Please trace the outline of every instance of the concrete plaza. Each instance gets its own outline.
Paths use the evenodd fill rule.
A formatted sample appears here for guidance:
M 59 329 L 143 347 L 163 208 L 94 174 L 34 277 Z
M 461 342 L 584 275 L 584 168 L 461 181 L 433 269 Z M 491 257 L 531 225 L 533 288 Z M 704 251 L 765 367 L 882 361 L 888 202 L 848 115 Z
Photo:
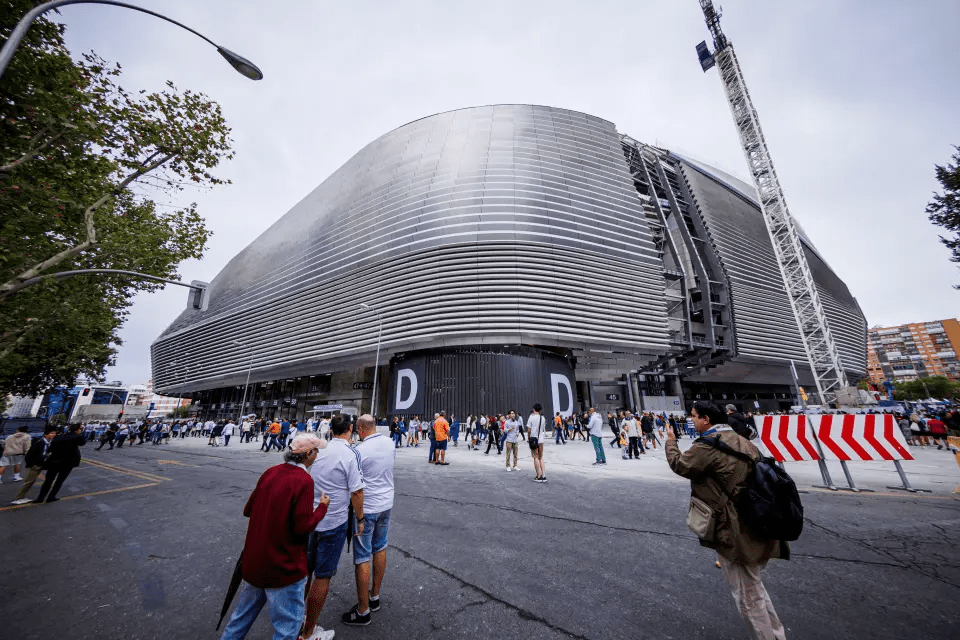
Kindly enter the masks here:
M 426 465 L 426 446 L 399 450 L 396 468 L 396 496 L 382 609 L 365 628 L 344 628 L 338 617 L 356 601 L 350 557 L 344 554 L 320 623 L 345 638 L 745 638 L 746 632 L 711 552 L 700 547 L 684 525 L 689 483 L 672 475 L 659 449 L 634 462 L 607 447 L 608 466 L 593 467 L 593 447 L 580 441 L 546 447 L 548 484 L 534 484 L 529 451 L 521 451 L 519 474 L 503 470 L 503 456 L 468 450 L 462 444 L 448 450 L 449 467 Z M 203 439 L 96 452 L 85 446 L 85 462 L 70 476 L 57 504 L 0 508 L 0 534 L 8 580 L 0 606 L 5 638 L 213 638 L 223 594 L 242 544 L 246 523 L 240 511 L 262 470 L 281 461 L 279 453 L 261 454 L 258 442 L 213 448 Z M 960 566 L 951 544 L 960 529 L 960 499 L 950 493 L 960 480 L 953 455 L 925 448 L 904 466 L 914 486 L 932 489 L 932 494 L 909 494 L 883 489 L 897 479 L 891 463 L 850 465 L 857 484 L 877 489 L 877 493 L 830 492 L 810 488 L 820 480 L 815 463 L 786 465 L 801 487 L 808 521 L 790 562 L 772 562 L 765 581 L 790 638 L 945 638 L 954 624 L 947 604 L 960 593 Z M 266 612 L 249 637 L 271 637 Z M 0 503 L 7 505 L 20 485 L 0 485 Z

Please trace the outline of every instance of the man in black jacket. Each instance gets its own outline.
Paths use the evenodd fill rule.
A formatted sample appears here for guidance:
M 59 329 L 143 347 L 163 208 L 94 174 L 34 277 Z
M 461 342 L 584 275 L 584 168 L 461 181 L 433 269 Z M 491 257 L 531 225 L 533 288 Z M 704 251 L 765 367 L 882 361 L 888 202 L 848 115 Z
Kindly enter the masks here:
M 43 436 L 34 439 L 25 457 L 26 474 L 21 489 L 11 504 L 26 504 L 33 501 L 24 497 L 36 481 L 43 468 L 43 464 L 50 444 L 57 434 L 57 427 L 47 426 Z
M 67 433 L 55 437 L 49 446 L 47 458 L 44 465 L 46 476 L 38 497 L 33 503 L 54 502 L 60 499 L 56 496 L 64 482 L 74 468 L 78 467 L 82 458 L 79 448 L 85 444 L 86 440 L 82 433 L 83 426 L 79 424 L 71 424 Z
M 744 415 L 738 412 L 734 404 L 729 404 L 725 406 L 727 417 L 727 424 L 739 435 L 749 440 L 755 437 L 756 433 L 752 426 Z

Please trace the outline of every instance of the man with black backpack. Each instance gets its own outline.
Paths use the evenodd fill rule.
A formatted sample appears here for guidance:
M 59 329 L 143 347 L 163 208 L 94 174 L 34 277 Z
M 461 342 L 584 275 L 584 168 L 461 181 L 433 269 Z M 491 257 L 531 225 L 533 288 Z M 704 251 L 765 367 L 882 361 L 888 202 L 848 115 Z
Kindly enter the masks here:
M 687 524 L 698 536 L 701 545 L 715 550 L 742 617 L 750 628 L 752 637 L 762 640 L 785 640 L 785 633 L 762 581 L 761 572 L 770 558 L 789 559 L 789 548 L 786 541 L 770 535 L 771 531 L 790 539 L 800 534 L 794 519 L 792 529 L 777 528 L 779 512 L 766 513 L 747 500 L 761 502 L 766 479 L 756 480 L 757 473 L 776 474 L 756 447 L 724 423 L 724 415 L 717 406 L 707 402 L 695 402 L 691 412 L 694 426 L 699 435 L 688 451 L 681 453 L 673 430 L 667 429 L 666 458 L 673 472 L 691 480 L 691 501 Z M 793 506 L 799 508 L 799 497 Z M 799 514 L 802 527 L 802 507 Z

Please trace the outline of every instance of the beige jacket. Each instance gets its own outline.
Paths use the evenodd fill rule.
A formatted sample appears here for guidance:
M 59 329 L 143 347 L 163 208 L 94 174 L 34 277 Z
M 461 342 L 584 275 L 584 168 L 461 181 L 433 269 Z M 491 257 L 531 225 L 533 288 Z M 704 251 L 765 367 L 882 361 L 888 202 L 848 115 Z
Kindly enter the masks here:
M 734 564 L 755 565 L 766 563 L 771 558 L 789 559 L 789 548 L 786 542 L 757 538 L 739 517 L 734 504 L 737 496 L 744 487 L 750 464 L 697 439 L 687 452 L 681 454 L 676 440 L 667 440 L 665 448 L 666 458 L 672 470 L 680 476 L 690 479 L 692 495 L 702 500 L 712 508 L 716 515 L 716 532 L 713 540 L 700 540 L 701 545 L 714 549 L 727 560 Z M 756 447 L 724 425 L 718 431 L 721 440 L 732 448 L 758 459 L 762 456 Z
M 4 456 L 25 455 L 29 449 L 31 444 L 31 438 L 28 433 L 18 432 L 7 437 L 4 441 Z

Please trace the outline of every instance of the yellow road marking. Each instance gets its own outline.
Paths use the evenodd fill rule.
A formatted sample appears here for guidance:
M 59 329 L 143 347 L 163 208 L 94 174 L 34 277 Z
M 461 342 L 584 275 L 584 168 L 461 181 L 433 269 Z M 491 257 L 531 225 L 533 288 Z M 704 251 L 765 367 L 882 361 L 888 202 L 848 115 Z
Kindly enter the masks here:
M 156 460 L 157 463 L 162 464 L 168 464 L 181 466 L 188 467 L 195 467 L 196 465 L 187 464 L 178 461 L 170 460 Z
M 100 467 L 109 470 L 124 474 L 130 475 L 153 482 L 168 481 L 172 479 L 169 478 L 146 472 L 132 470 L 126 468 L 108 464 L 98 461 L 83 459 L 82 461 L 88 464 Z
M 69 500 L 118 492 L 123 491 L 157 486 L 160 482 L 152 482 L 150 483 L 110 489 L 63 497 L 62 500 Z M 31 503 L 20 505 L 15 505 L 0 507 L 0 512 L 19 509 L 31 506 L 37 506 Z

